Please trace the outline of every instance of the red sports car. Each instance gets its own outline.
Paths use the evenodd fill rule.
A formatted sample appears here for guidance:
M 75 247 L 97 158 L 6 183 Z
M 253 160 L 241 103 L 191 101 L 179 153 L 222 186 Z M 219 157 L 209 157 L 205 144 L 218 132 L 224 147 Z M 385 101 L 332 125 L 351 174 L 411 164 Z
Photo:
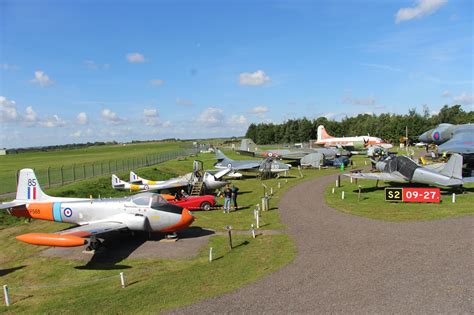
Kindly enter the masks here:
M 212 209 L 212 208 L 216 206 L 216 201 L 214 196 L 212 195 L 205 195 L 201 196 L 193 196 L 183 197 L 179 200 L 173 199 L 169 199 L 167 198 L 169 203 L 177 205 L 190 210 L 203 210 L 208 211 Z

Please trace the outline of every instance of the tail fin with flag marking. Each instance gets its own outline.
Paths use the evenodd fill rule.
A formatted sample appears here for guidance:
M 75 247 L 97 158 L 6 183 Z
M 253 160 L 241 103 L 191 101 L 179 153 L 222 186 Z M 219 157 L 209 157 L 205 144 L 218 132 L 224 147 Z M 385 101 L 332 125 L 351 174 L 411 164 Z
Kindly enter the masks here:
M 32 169 L 22 169 L 19 173 L 16 200 L 39 201 L 45 201 L 51 198 L 43 192 L 41 188 L 34 172 Z
M 130 183 L 141 183 L 143 179 L 137 175 L 137 174 L 132 171 L 130 171 Z

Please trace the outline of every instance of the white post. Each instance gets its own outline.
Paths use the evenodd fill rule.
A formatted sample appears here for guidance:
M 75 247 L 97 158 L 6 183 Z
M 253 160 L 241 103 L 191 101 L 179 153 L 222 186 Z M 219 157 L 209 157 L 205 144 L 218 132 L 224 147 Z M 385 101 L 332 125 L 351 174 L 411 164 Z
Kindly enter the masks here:
M 278 187 L 280 190 L 281 186 L 281 182 L 278 182 Z
M 336 187 L 339 187 L 339 182 L 340 181 L 336 180 Z
M 256 215 L 256 226 L 258 230 L 259 228 L 259 213 L 257 210 Z
M 124 273 L 122 272 L 120 272 L 120 277 L 121 287 L 124 288 L 125 288 L 125 282 Z
M 213 249 L 211 246 L 209 249 L 209 262 L 212 262 L 213 258 Z
M 335 192 L 335 188 L 333 186 L 332 190 L 332 194 L 336 193 Z
M 255 225 L 251 224 L 251 229 L 252 237 L 255 238 L 256 237 L 255 232 L 254 226 Z
M 288 183 L 288 179 L 285 179 L 285 183 Z
M 10 306 L 9 292 L 8 287 L 7 285 L 3 285 L 3 288 L 4 298 L 6 306 Z
M 452 203 L 455 203 L 456 201 L 456 195 L 454 192 L 452 195 Z
M 350 182 L 352 185 L 353 181 L 353 178 L 351 176 L 350 178 Z
M 364 161 L 364 164 L 367 165 L 367 161 Z
M 270 195 L 273 196 L 273 187 L 270 187 Z
M 345 197 L 345 192 L 343 191 L 342 190 L 341 197 L 343 201 Z
M 318 169 L 321 170 L 321 165 L 320 166 L 319 164 Z

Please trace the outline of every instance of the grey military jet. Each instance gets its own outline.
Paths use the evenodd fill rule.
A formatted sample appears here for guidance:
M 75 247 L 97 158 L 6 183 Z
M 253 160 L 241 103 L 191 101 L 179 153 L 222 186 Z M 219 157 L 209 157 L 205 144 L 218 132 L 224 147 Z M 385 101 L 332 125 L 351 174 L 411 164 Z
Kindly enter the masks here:
M 462 167 L 463 159 L 461 155 L 457 154 L 453 154 L 447 163 L 442 167 L 424 167 L 418 164 L 407 156 L 393 156 L 383 161 L 376 162 L 376 168 L 381 173 L 359 173 L 343 174 L 346 176 L 358 179 L 365 179 L 404 183 L 418 183 L 430 185 L 445 186 L 461 186 L 466 182 L 472 182 L 474 177 L 462 178 Z
M 265 172 L 268 171 L 272 173 L 277 173 L 287 171 L 291 168 L 291 165 L 285 164 L 277 161 L 271 158 L 267 158 L 262 160 L 235 160 L 228 158 L 221 150 L 216 150 L 216 157 L 217 161 L 214 165 L 215 168 L 223 169 L 230 168 L 235 171 Z
M 443 123 L 434 128 L 427 131 L 419 136 L 419 140 L 428 144 L 433 143 L 437 145 L 440 152 L 458 153 L 464 155 L 473 155 L 474 159 L 474 124 L 469 124 L 455 125 Z
M 250 139 L 242 139 L 239 152 L 246 155 L 275 158 L 298 161 L 301 165 L 317 167 L 320 166 L 340 164 L 340 160 L 344 160 L 346 165 L 349 161 L 347 157 L 351 156 L 351 152 L 337 148 L 311 148 L 289 149 L 272 149 L 259 151 L 255 143 Z M 338 159 L 341 157 L 345 157 L 347 158 Z

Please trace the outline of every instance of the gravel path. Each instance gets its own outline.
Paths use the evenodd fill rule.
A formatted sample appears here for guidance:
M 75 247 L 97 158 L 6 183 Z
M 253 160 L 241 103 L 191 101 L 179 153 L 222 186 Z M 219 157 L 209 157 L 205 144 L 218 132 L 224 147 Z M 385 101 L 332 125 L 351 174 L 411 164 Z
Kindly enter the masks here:
M 474 313 L 473 299 L 474 275 L 473 269 L 474 229 L 474 217 L 468 217 L 435 221 L 403 223 L 392 223 L 372 220 L 342 213 L 328 207 L 324 201 L 324 189 L 335 177 L 330 176 L 299 185 L 289 190 L 279 204 L 282 222 L 288 226 L 288 233 L 295 239 L 298 249 L 298 255 L 294 262 L 265 278 L 228 294 L 214 298 L 174 311 L 179 314 L 228 313 L 265 313 L 269 314 L 310 313 Z

